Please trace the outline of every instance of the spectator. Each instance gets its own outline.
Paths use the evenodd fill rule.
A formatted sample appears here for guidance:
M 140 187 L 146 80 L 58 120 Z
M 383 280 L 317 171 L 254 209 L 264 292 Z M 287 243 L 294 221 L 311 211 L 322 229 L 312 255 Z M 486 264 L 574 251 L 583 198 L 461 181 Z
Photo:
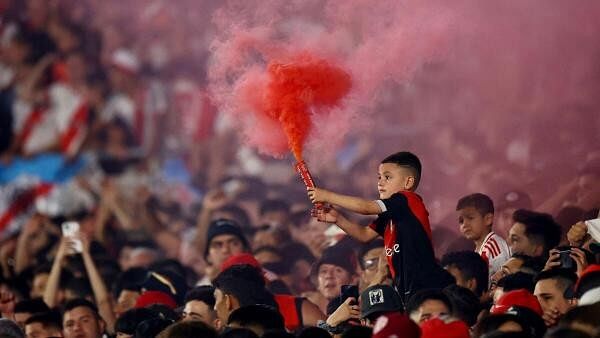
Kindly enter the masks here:
M 555 326 L 563 315 L 576 305 L 576 301 L 574 291 L 574 287 L 577 280 L 577 276 L 574 272 L 564 269 L 552 269 L 542 272 L 536 276 L 536 281 L 534 294 L 537 298 L 543 310 L 543 319 L 548 327 Z
M 549 250 L 559 245 L 561 233 L 560 226 L 555 223 L 551 215 L 522 209 L 518 209 L 513 215 L 513 219 L 514 223 L 509 232 L 509 244 L 513 253 L 519 253 L 529 255 L 533 257 L 543 257 L 545 260 L 548 256 Z
M 88 301 L 83 299 L 75 299 L 65 303 L 63 318 L 63 322 L 64 338 L 101 338 L 104 333 L 106 326 L 105 321 L 101 318 L 95 305 Z
M 353 253 L 349 252 L 345 252 L 334 246 L 329 248 L 324 251 L 321 258 L 313 265 L 312 274 L 317 280 L 317 292 L 308 293 L 307 298 L 312 302 L 318 305 L 322 312 L 326 313 L 328 303 L 340 294 L 342 285 L 354 284 L 357 281 L 355 257 Z
M 466 288 L 474 292 L 480 299 L 488 289 L 488 266 L 483 258 L 479 254 L 469 251 L 462 251 L 460 252 L 454 252 L 446 254 L 441 261 L 442 266 L 456 279 L 456 284 Z M 505 264 L 508 264 L 508 260 Z
M 450 300 L 442 291 L 434 289 L 428 289 L 416 293 L 410 298 L 406 308 L 406 313 L 409 315 L 411 320 L 421 325 L 426 321 L 432 318 L 451 315 L 453 311 L 452 305 Z
M 221 266 L 226 259 L 233 255 L 249 251 L 249 244 L 242 232 L 241 228 L 234 222 L 229 220 L 221 219 L 210 223 L 206 236 L 206 246 L 204 250 L 204 258 L 211 265 L 207 275 L 199 282 L 202 285 L 210 284 L 209 280 L 217 275 L 220 270 Z
M 379 260 L 382 255 L 384 251 L 384 244 L 382 239 L 377 239 L 364 244 L 360 251 L 358 255 L 358 260 L 361 269 L 359 286 L 361 291 L 363 291 L 371 285 L 374 280 L 375 276 L 377 272 L 377 268 L 379 264 Z
M 459 222 L 460 230 L 464 237 L 475 242 L 475 251 L 482 256 L 489 266 L 489 277 L 500 269 L 504 262 L 510 258 L 510 248 L 503 238 L 493 232 L 492 227 L 494 216 L 494 206 L 492 201 L 486 194 L 476 193 L 461 198 L 458 202 L 456 208 L 459 214 L 458 218 Z
M 237 265 L 229 268 L 220 273 L 213 282 L 215 289 L 215 309 L 218 318 L 221 324 L 227 323 L 230 314 L 234 310 L 243 306 L 262 304 L 271 306 L 277 309 L 277 304 L 272 294 L 266 290 L 264 277 L 254 267 L 247 265 Z
M 213 286 L 200 286 L 190 290 L 186 295 L 184 308 L 182 315 L 182 321 L 188 321 L 195 320 L 204 322 L 206 324 L 212 327 L 219 327 L 218 322 L 216 324 L 217 316 L 214 310 L 215 302 L 214 294 L 215 290 Z
M 511 258 L 504 263 L 500 270 L 498 270 L 495 274 L 491 276 L 490 281 L 491 286 L 495 286 L 499 280 L 511 274 L 513 274 L 522 270 L 528 270 L 526 271 L 522 271 L 532 274 L 537 274 L 537 272 L 541 271 L 541 267 L 538 268 L 534 266 L 538 265 L 531 256 L 520 254 L 514 253 Z M 530 270 L 533 266 L 535 270 Z M 539 262 L 541 263 L 541 259 Z
M 48 312 L 50 309 L 40 298 L 33 299 L 20 301 L 15 304 L 14 313 L 14 320 L 23 330 L 25 327 L 25 323 L 31 316 L 35 314 Z
M 25 331 L 26 337 L 31 338 L 40 338 L 59 337 L 63 337 L 63 330 L 61 318 L 61 314 L 53 311 L 52 312 L 48 311 L 50 312 L 38 313 L 28 318 L 25 323 Z

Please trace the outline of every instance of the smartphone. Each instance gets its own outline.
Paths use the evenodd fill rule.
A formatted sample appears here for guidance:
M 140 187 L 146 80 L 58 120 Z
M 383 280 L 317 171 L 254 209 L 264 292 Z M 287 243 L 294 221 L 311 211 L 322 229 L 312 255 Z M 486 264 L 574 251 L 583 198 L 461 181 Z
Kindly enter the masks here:
M 241 190 L 243 186 L 242 182 L 239 180 L 235 179 L 231 179 L 222 185 L 222 189 L 226 196 L 230 197 L 231 198 L 236 196 Z
M 570 255 L 571 251 L 570 249 L 561 249 L 563 250 L 559 250 L 559 254 L 560 268 L 569 269 L 575 269 L 576 265 L 573 259 Z
M 80 224 L 77 222 L 71 221 L 67 221 L 62 223 L 61 227 L 62 229 L 62 233 L 64 237 L 69 237 L 73 243 L 73 247 L 76 253 L 81 253 L 83 248 L 82 249 L 82 244 L 81 240 L 75 238 L 79 232 L 80 230 Z
M 358 303 L 357 302 L 359 297 L 359 290 L 357 285 L 342 285 L 341 288 L 341 301 L 345 303 L 346 299 L 353 297 L 356 300 L 350 304 L 354 305 Z

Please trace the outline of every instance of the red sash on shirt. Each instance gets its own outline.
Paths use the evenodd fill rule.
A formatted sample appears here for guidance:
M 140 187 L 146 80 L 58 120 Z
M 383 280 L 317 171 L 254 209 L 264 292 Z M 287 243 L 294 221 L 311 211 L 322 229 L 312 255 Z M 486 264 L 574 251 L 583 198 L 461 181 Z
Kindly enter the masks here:
M 60 141 L 60 148 L 63 153 L 69 155 L 73 155 L 77 152 L 78 148 L 80 142 L 74 142 L 77 140 L 82 140 L 82 138 L 85 134 L 86 130 L 86 124 L 89 110 L 87 104 L 84 102 L 79 105 L 79 106 L 71 118 L 68 126 L 64 133 L 62 133 Z
M 41 183 L 24 192 L 19 196 L 16 199 L 3 214 L 0 215 L 0 232 L 2 232 L 7 225 L 16 217 L 20 214 L 26 211 L 34 202 L 36 198 L 48 194 L 52 189 L 54 185 L 47 183 Z

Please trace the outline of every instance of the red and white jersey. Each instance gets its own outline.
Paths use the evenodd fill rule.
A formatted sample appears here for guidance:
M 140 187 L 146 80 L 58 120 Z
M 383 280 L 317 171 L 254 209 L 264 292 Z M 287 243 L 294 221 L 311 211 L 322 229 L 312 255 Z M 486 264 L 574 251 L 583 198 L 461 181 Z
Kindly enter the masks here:
M 489 276 L 491 276 L 496 272 L 501 269 L 502 265 L 511 257 L 510 249 L 506 241 L 501 237 L 493 232 L 490 232 L 485 238 L 481 246 L 477 251 L 488 263 L 489 269 Z

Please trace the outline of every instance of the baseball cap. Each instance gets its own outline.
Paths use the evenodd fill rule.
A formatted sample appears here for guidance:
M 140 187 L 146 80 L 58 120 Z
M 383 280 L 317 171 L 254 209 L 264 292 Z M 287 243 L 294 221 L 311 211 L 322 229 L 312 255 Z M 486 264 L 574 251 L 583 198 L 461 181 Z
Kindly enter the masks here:
M 418 325 L 414 322 L 406 315 L 398 313 L 389 313 L 378 318 L 374 325 L 372 338 L 420 338 L 421 330 Z
M 176 309 L 177 305 L 174 299 L 169 294 L 159 291 L 146 291 L 139 296 L 136 302 L 135 308 L 143 308 L 153 304 L 162 304 L 172 309 Z
M 149 271 L 142 285 L 142 291 L 159 291 L 170 295 L 177 303 L 182 304 L 188 288 L 185 278 L 176 273 L 164 270 L 166 271 Z
M 235 221 L 226 219 L 218 219 L 211 222 L 208 229 L 206 237 L 207 238 L 206 243 L 204 254 L 204 258 L 206 258 L 208 254 L 209 248 L 212 240 L 217 236 L 226 234 L 233 235 L 239 238 L 242 243 L 246 248 L 249 247 L 248 242 L 243 233 L 241 228 Z
M 402 307 L 400 298 L 394 288 L 388 285 L 375 285 L 366 289 L 361 295 L 361 300 L 360 304 L 361 308 L 361 318 L 365 318 L 377 313 L 383 313 L 395 311 L 400 311 Z
M 493 314 L 499 314 L 506 313 L 510 308 L 514 306 L 518 306 L 530 309 L 537 314 L 541 316 L 543 313 L 542 309 L 536 297 L 527 290 L 525 289 L 519 289 L 504 293 L 498 300 L 495 305 L 491 308 L 490 312 Z
M 452 338 L 470 338 L 469 327 L 465 323 L 459 320 L 450 319 L 448 320 L 443 320 L 440 318 L 433 318 L 426 321 L 421 324 L 421 329 L 422 333 L 421 338 L 435 338 L 439 337 Z

